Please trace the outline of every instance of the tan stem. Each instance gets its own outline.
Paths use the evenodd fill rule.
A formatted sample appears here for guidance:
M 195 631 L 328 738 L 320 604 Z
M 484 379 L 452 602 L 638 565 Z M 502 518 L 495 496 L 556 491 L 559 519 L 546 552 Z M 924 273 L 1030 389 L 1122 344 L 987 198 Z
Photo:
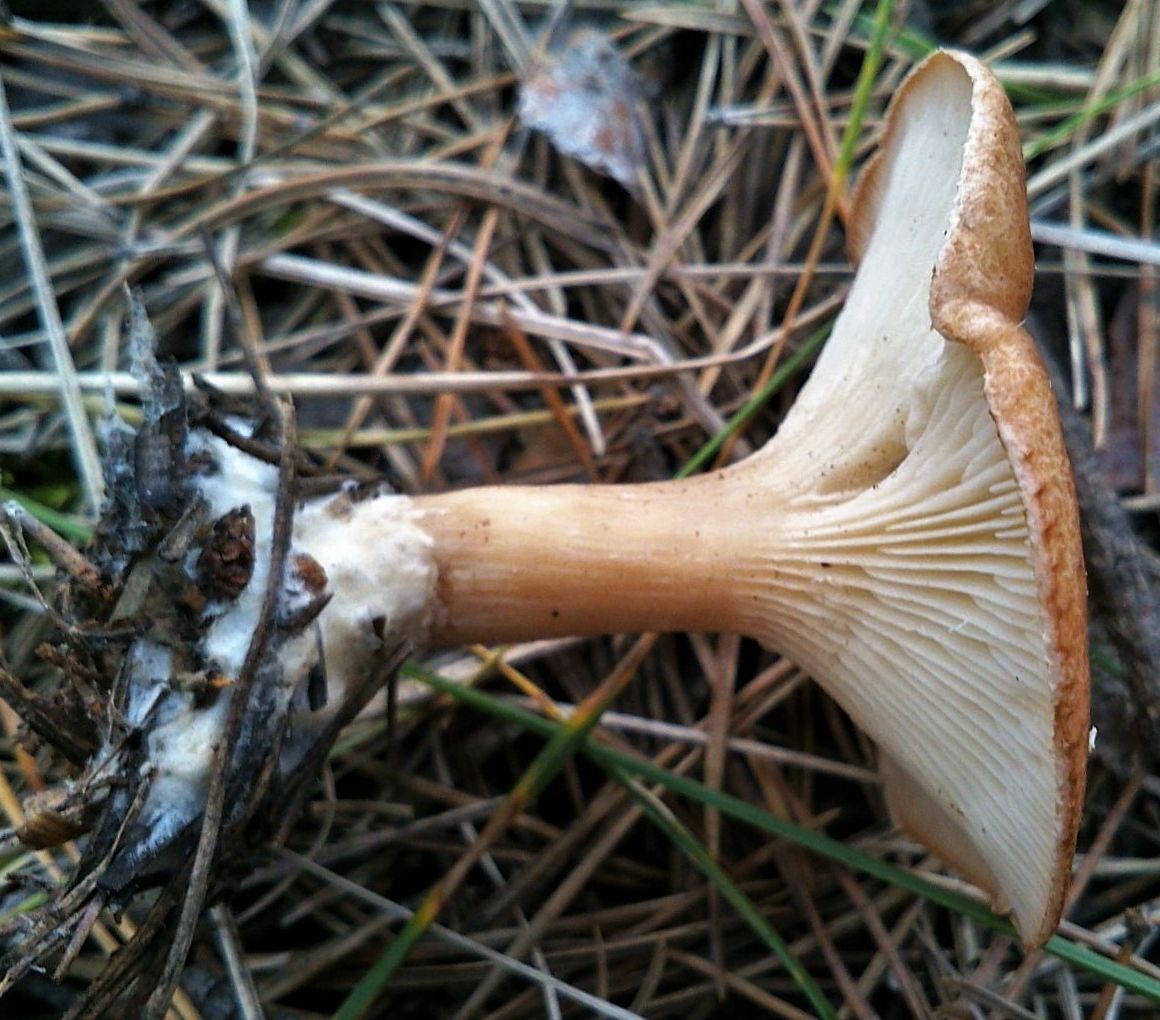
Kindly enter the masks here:
M 441 610 L 429 637 L 432 645 L 475 642 L 503 643 L 557 636 L 650 631 L 736 631 L 735 594 L 730 583 L 731 541 L 721 539 L 727 490 L 713 475 L 679 482 L 638 485 L 481 488 L 414 499 L 419 527 L 433 537 Z

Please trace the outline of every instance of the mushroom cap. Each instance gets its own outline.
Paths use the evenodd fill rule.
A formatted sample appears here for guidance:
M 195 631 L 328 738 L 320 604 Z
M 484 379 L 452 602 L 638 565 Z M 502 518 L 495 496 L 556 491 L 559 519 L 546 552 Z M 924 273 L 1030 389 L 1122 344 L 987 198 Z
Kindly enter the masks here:
M 798 660 L 878 744 L 887 799 L 895 819 L 920 842 L 987 892 L 997 909 L 1009 910 L 1026 946 L 1040 945 L 1057 926 L 1070 872 L 1083 794 L 1089 730 L 1086 595 L 1074 484 L 1047 373 L 1021 320 L 1028 307 L 1033 271 L 1023 164 L 1014 114 L 1000 84 L 985 66 L 963 53 L 941 51 L 914 68 L 891 103 L 879 152 L 864 170 L 854 196 L 849 245 L 859 267 L 848 301 L 810 378 L 772 441 L 732 472 L 762 472 L 778 503 L 780 563 L 754 601 L 770 602 L 746 629 Z

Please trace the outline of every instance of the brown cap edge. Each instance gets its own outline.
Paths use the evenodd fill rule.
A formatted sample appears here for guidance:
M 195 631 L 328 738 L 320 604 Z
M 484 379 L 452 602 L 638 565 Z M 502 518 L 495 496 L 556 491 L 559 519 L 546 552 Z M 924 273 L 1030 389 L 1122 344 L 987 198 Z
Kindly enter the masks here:
M 1025 171 L 1014 113 L 1000 83 L 984 65 L 964 53 L 943 52 L 927 60 L 955 60 L 972 81 L 972 118 L 965 147 L 960 185 L 948 235 L 935 266 L 930 295 L 931 321 L 941 335 L 968 346 L 983 361 L 985 394 L 1001 440 L 1009 456 L 1026 512 L 1036 581 L 1047 622 L 1049 663 L 1055 687 L 1055 734 L 1061 816 L 1051 902 L 1053 906 L 1037 930 L 1020 932 L 1026 947 L 1042 945 L 1057 927 L 1069 881 L 1084 794 L 1090 721 L 1090 682 L 1087 640 L 1086 584 L 1074 482 L 1050 379 L 1031 336 L 1019 325 L 1028 307 L 1034 267 L 1025 184 Z

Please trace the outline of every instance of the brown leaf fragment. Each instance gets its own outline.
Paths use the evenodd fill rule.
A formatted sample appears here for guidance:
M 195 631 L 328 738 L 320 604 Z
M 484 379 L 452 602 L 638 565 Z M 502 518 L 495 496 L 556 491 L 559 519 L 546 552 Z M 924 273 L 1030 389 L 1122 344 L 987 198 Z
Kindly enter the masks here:
M 22 805 L 26 820 L 16 831 L 16 835 L 25 846 L 32 849 L 42 849 L 57 846 L 74 839 L 89 829 L 94 811 L 94 804 L 76 783 L 68 782 L 63 785 L 36 793 L 27 798 Z
M 564 43 L 530 65 L 520 88 L 519 115 L 524 124 L 547 135 L 559 152 L 574 157 L 592 169 L 612 177 L 628 190 L 636 191 L 638 176 L 646 166 L 644 138 L 638 118 L 638 105 L 645 95 L 641 80 L 607 35 L 587 27 L 574 31 Z

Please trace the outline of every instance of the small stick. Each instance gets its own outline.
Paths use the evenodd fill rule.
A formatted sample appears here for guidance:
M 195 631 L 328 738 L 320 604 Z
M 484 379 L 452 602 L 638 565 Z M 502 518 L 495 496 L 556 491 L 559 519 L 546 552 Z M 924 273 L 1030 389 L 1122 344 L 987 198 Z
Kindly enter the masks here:
M 9 501 L 5 507 L 5 514 L 12 523 L 19 526 L 25 535 L 41 547 L 57 566 L 91 591 L 98 591 L 101 586 L 101 575 L 95 566 L 71 544 L 30 513 L 16 501 Z

